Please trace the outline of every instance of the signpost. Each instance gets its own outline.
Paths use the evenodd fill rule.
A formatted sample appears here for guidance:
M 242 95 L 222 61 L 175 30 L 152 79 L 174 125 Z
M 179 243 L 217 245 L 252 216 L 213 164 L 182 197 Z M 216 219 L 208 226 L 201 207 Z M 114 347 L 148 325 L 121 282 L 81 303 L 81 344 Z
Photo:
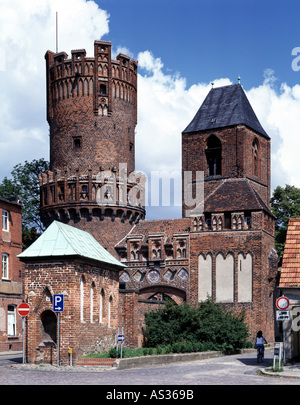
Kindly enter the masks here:
M 290 320 L 290 311 L 288 310 L 289 306 L 289 299 L 284 296 L 280 296 L 276 301 L 276 306 L 278 310 L 276 312 L 276 320 L 278 321 L 282 321 L 283 337 L 283 365 L 285 365 L 285 332 L 284 321 L 286 320 Z
M 62 294 L 57 294 L 53 295 L 53 311 L 56 312 L 63 312 L 64 310 L 64 295 Z
M 278 310 L 287 310 L 289 306 L 289 299 L 287 297 L 283 296 L 282 296 L 278 298 L 276 302 L 276 307 L 277 305 Z
M 282 351 L 282 342 L 275 342 L 274 344 L 274 348 L 273 365 L 273 370 L 277 369 L 276 368 L 276 358 L 278 358 L 278 369 L 279 371 L 281 367 Z
M 123 343 L 125 339 L 125 337 L 123 333 L 123 326 L 122 329 L 121 334 L 119 334 L 119 329 L 118 327 L 117 343 L 117 350 L 118 352 L 119 341 L 120 343 L 121 349 L 120 358 L 122 358 L 123 347 Z
M 290 311 L 286 311 L 278 310 L 276 312 L 276 319 L 277 321 L 281 321 L 290 320 Z
M 60 312 L 63 312 L 64 310 L 64 295 L 62 294 L 54 294 L 53 297 L 53 312 L 57 312 L 58 319 L 57 326 L 58 324 L 57 332 L 58 330 L 57 343 L 57 365 L 59 365 L 59 360 L 60 340 Z
M 17 308 L 17 311 L 20 316 L 22 316 L 22 326 L 23 344 L 23 364 L 25 364 L 25 317 L 28 316 L 29 312 L 30 312 L 30 308 L 29 304 L 25 303 L 21 303 Z
M 20 316 L 25 317 L 29 314 L 30 310 L 30 308 L 29 304 L 25 303 L 22 303 L 17 307 L 17 311 Z

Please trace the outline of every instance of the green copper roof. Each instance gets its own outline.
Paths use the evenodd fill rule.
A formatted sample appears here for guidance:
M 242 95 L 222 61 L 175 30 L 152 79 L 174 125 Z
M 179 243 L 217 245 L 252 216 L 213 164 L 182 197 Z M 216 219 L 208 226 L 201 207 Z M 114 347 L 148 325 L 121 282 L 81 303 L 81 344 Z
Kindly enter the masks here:
M 95 260 L 104 263 L 108 264 L 111 266 L 126 267 L 101 246 L 93 236 L 87 232 L 62 223 L 54 220 L 52 223 L 38 239 L 23 252 L 17 256 L 21 259 L 28 259 L 32 258 L 78 256 L 87 259 Z

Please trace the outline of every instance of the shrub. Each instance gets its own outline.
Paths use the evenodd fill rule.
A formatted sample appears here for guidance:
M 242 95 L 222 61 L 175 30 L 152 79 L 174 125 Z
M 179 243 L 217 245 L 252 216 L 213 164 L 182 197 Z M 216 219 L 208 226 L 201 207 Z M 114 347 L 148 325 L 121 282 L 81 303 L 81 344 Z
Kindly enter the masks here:
M 172 354 L 173 353 L 180 353 L 181 351 L 181 344 L 177 342 L 178 343 L 174 343 L 171 347 Z
M 110 358 L 117 358 L 121 357 L 121 350 L 118 350 L 114 347 L 109 350 L 109 354 L 108 352 Z M 126 356 L 126 351 L 124 347 L 122 350 L 122 358 L 125 358 Z
M 156 351 L 158 355 L 161 354 L 162 354 L 163 350 L 161 346 L 157 346 Z
M 169 303 L 157 310 L 146 313 L 145 318 L 146 327 L 144 334 L 148 347 L 164 346 L 166 350 L 171 350 L 178 353 L 182 350 L 187 351 L 187 344 L 183 347 L 173 346 L 179 342 L 191 343 L 188 349 L 193 351 L 214 350 L 233 350 L 245 347 L 249 330 L 244 322 L 244 312 L 236 314 L 232 312 L 223 310 L 220 304 L 214 303 L 211 299 L 207 299 L 198 306 L 191 306 L 185 303 L 180 305 Z M 166 347 L 171 345 L 172 349 Z
M 253 342 L 249 341 L 246 341 L 245 344 L 244 348 L 249 348 L 250 349 L 254 347 Z
M 171 345 L 166 345 L 165 348 L 165 353 L 168 354 L 172 352 L 172 350 Z
M 109 352 L 109 357 L 112 358 L 117 358 L 118 356 L 118 350 L 114 347 L 110 349 Z

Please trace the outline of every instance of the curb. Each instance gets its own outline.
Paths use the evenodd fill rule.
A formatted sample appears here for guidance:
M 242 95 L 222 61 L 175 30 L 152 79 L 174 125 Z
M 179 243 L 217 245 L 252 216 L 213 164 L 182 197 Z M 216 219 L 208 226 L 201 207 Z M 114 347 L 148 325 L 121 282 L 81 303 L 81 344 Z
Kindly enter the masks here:
M 261 369 L 260 372 L 266 376 L 274 377 L 287 378 L 291 378 L 300 379 L 300 374 L 298 373 L 294 373 L 288 370 L 283 369 L 283 371 L 282 372 L 270 371 L 266 369 Z
M 83 365 L 88 366 L 88 365 L 99 366 L 111 366 L 115 369 L 120 370 L 136 368 L 143 366 L 152 366 L 168 364 L 180 362 L 186 362 L 226 356 L 230 355 L 220 351 L 209 351 L 207 352 L 196 352 L 188 353 L 172 354 L 150 355 L 145 356 L 135 357 L 120 359 L 79 359 L 75 366 Z M 257 349 L 243 349 L 231 354 L 240 354 L 250 352 Z M 88 360 L 92 362 L 88 363 L 83 364 L 82 360 L 86 361 Z
M 10 350 L 12 351 L 6 351 L 0 352 L 0 358 L 1 356 L 14 355 L 18 355 L 22 356 L 23 355 L 23 351 L 16 351 Z

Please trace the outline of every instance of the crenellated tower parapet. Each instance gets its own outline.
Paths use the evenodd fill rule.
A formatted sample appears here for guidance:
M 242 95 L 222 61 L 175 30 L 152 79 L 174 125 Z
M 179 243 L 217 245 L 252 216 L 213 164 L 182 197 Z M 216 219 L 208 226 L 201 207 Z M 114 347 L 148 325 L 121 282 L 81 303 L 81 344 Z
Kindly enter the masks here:
M 95 41 L 94 48 L 94 57 L 87 57 L 84 49 L 71 51 L 71 60 L 65 52 L 55 54 L 49 50 L 45 55 L 47 75 L 47 117 L 50 127 L 50 170 L 67 168 L 75 173 L 78 168 L 82 174 L 90 168 L 94 171 L 101 167 L 105 170 L 111 170 L 121 162 L 127 163 L 129 172 L 134 171 L 135 128 L 137 121 L 137 62 L 122 54 L 117 55 L 117 60 L 111 60 L 111 43 L 104 41 Z
M 117 218 L 123 223 L 126 221 L 133 225 L 145 217 L 145 211 L 143 203 L 145 199 L 144 193 L 145 187 L 143 174 L 139 173 L 133 173 L 127 178 L 123 172 L 117 176 L 115 172 L 100 172 L 96 175 L 92 174 L 90 169 L 88 174 L 84 175 L 74 175 L 70 176 L 67 172 L 62 173 L 60 170 L 50 171 L 43 173 L 39 176 L 41 195 L 41 209 L 43 216 L 43 222 L 47 226 L 54 220 L 59 220 L 65 222 L 79 223 L 82 217 L 90 221 L 96 218 L 102 222 L 107 216 L 113 221 Z
M 101 219 L 110 218 L 118 218 L 122 221 L 134 222 L 145 216 L 144 204 L 140 201 L 144 190 L 138 192 L 138 202 L 132 201 L 137 185 L 136 178 L 138 178 L 140 188 L 143 182 L 135 174 L 135 129 L 137 122 L 137 62 L 126 55 L 120 53 L 114 61 L 111 57 L 111 43 L 106 41 L 94 41 L 94 57 L 87 56 L 85 49 L 71 50 L 71 58 L 64 52 L 54 53 L 48 50 L 45 56 L 46 62 L 47 94 L 47 118 L 50 128 L 50 171 L 41 175 L 40 179 L 41 197 L 41 217 L 46 226 L 55 218 L 66 222 L 70 222 L 84 228 L 86 221 L 82 221 L 83 215 L 91 222 L 95 216 Z M 112 179 L 113 185 L 103 179 L 105 173 L 107 178 Z M 126 167 L 126 181 L 120 167 Z M 111 190 L 115 193 L 111 199 Z

